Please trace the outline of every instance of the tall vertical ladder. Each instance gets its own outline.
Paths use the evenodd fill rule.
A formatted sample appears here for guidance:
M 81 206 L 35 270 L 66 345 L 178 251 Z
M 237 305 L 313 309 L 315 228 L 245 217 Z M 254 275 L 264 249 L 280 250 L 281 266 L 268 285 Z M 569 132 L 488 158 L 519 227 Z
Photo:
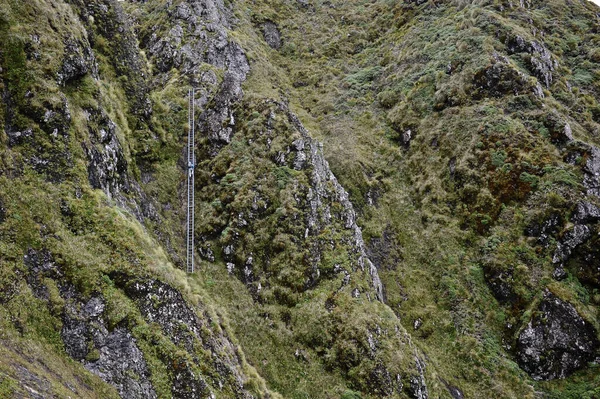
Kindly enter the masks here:
M 189 124 L 188 133 L 187 170 L 187 222 L 186 226 L 187 254 L 187 258 L 186 267 L 187 273 L 194 273 L 194 201 L 195 195 L 194 179 L 195 157 L 195 114 L 195 106 L 194 101 L 195 93 L 195 89 L 191 88 L 188 92 L 188 126 Z

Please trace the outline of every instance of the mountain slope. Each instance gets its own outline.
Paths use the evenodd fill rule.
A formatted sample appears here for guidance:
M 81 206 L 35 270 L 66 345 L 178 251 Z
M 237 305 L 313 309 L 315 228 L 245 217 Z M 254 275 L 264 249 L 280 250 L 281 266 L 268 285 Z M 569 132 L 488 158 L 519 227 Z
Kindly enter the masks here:
M 0 4 L 2 157 L 0 163 L 0 336 L 4 356 L 0 363 L 0 394 L 11 397 L 254 397 L 327 398 L 596 397 L 600 384 L 596 371 L 599 355 L 597 223 L 600 218 L 598 179 L 600 149 L 595 147 L 600 124 L 598 51 L 600 8 L 583 1 L 514 2 L 492 1 L 230 1 L 3 0 Z M 198 273 L 190 276 L 181 271 L 184 259 L 186 95 L 189 86 L 197 87 L 198 164 L 196 169 Z

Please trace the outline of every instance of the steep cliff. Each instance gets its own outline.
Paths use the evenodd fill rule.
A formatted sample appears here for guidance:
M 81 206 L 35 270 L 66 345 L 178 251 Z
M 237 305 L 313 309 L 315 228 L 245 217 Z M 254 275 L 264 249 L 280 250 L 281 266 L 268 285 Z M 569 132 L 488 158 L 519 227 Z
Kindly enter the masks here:
M 488 398 L 593 398 L 600 394 L 599 256 L 596 243 L 600 216 L 600 52 L 600 8 L 584 1 L 490 1 L 150 0 L 0 0 L 0 304 L 0 397 L 238 398 Z M 190 85 L 197 88 L 196 228 L 198 269 L 194 275 L 184 274 L 186 93 Z

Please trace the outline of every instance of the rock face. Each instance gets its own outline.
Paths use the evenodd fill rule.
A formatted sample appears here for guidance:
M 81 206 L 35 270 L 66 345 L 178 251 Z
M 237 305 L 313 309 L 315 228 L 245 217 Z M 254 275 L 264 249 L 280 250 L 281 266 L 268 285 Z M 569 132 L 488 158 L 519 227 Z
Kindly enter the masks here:
M 173 342 L 171 348 L 163 343 L 157 360 L 165 365 L 168 371 L 172 398 L 189 399 L 200 397 L 212 397 L 216 394 L 243 399 L 254 398 L 245 387 L 248 378 L 245 374 L 243 362 L 238 349 L 216 319 L 200 304 L 195 309 L 189 306 L 181 293 L 169 285 L 158 280 L 134 278 L 120 272 L 110 274 L 117 289 L 133 301 L 148 326 L 159 325 L 165 340 Z M 62 321 L 61 337 L 67 354 L 83 364 L 85 368 L 116 388 L 121 398 L 156 398 L 157 394 L 152 384 L 146 356 L 132 333 L 131 328 L 142 327 L 143 323 L 122 321 L 111 327 L 107 301 L 100 293 L 94 293 L 86 299 L 66 278 L 61 266 L 47 249 L 37 250 L 30 249 L 24 259 L 27 270 L 26 280 L 35 297 L 48 304 L 54 313 L 60 313 Z M 47 283 L 50 279 L 55 281 L 61 301 L 59 306 L 56 298 L 51 299 Z M 161 340 L 159 333 L 152 336 L 154 340 Z
M 571 230 L 566 233 L 557 245 L 557 248 L 553 258 L 553 263 L 558 264 L 564 262 L 568 259 L 575 248 L 586 241 L 591 237 L 591 232 L 589 227 L 585 225 L 576 225 Z
M 26 162 L 36 171 L 45 175 L 50 182 L 61 182 L 67 177 L 73 165 L 73 156 L 69 144 L 71 137 L 70 132 L 72 119 L 69 101 L 63 94 L 59 94 L 51 101 L 32 103 L 33 98 L 44 94 L 28 91 L 25 96 L 21 109 L 12 108 L 12 99 L 9 93 L 4 94 L 6 102 L 11 105 L 6 111 L 6 121 L 5 130 L 8 137 L 8 147 L 22 147 Z M 25 122 L 24 115 L 29 118 L 29 123 Z
M 411 377 L 410 380 L 409 392 L 414 399 L 428 399 L 429 396 L 425 379 L 424 374 L 426 365 L 422 359 L 415 355 L 415 362 L 418 373 L 418 375 Z
M 564 222 L 562 216 L 558 213 L 552 213 L 546 217 L 540 222 L 533 222 L 526 227 L 524 234 L 529 237 L 535 237 L 537 244 L 548 247 L 550 238 L 555 236 L 560 230 Z
M 266 21 L 262 26 L 264 38 L 268 45 L 272 48 L 278 50 L 282 47 L 282 41 L 280 35 L 279 29 L 275 23 L 271 21 Z
M 526 75 L 517 70 L 515 66 L 510 62 L 508 58 L 495 53 L 492 58 L 489 66 L 475 74 L 473 82 L 476 91 L 474 94 L 474 98 L 497 97 L 501 97 L 507 94 L 511 94 L 516 95 L 520 94 L 533 93 L 539 95 L 539 90 L 529 82 Z
M 84 111 L 88 129 L 89 140 L 81 143 L 88 159 L 88 179 L 92 188 L 101 189 L 109 197 L 122 207 L 132 212 L 138 220 L 142 221 L 146 218 L 157 221 L 159 217 L 154 204 L 143 191 L 137 181 L 130 178 L 128 164 L 120 141 L 117 132 L 118 127 L 108 116 L 102 108 L 95 109 L 91 108 Z
M 495 298 L 502 303 L 513 303 L 517 301 L 518 297 L 514 291 L 513 286 L 514 279 L 513 274 L 513 270 L 499 271 L 496 270 L 492 271 L 486 271 L 486 281 Z
M 521 367 L 537 380 L 548 380 L 558 378 L 564 378 L 593 360 L 600 345 L 596 337 L 596 332 L 591 324 L 587 323 L 577 312 L 573 306 L 557 297 L 547 290 L 534 316 L 520 333 L 517 342 L 517 359 Z
M 242 85 L 249 71 L 249 65 L 242 48 L 228 37 L 227 29 L 231 28 L 234 20 L 230 10 L 225 6 L 222 0 L 212 0 L 192 1 L 188 0 L 170 8 L 169 15 L 171 29 L 164 35 L 152 34 L 147 43 L 151 58 L 161 72 L 167 72 L 174 67 L 181 68 L 195 85 L 202 84 L 196 104 L 199 108 L 204 110 L 199 116 L 200 131 L 206 132 L 211 143 L 210 154 L 214 156 L 222 146 L 230 142 L 235 121 L 233 114 L 233 105 L 242 99 Z M 224 75 L 220 82 L 213 71 L 203 72 L 200 67 L 204 62 L 224 71 Z
M 243 387 L 246 379 L 242 372 L 242 366 L 235 346 L 224 332 L 219 333 L 212 330 L 211 324 L 216 321 L 205 310 L 201 320 L 186 302 L 179 291 L 161 281 L 150 279 L 132 279 L 116 273 L 115 280 L 119 286 L 123 287 L 128 296 L 133 298 L 141 313 L 148 323 L 157 323 L 169 339 L 192 354 L 199 348 L 210 351 L 211 355 L 210 359 L 214 368 L 217 372 L 218 378 L 215 385 L 222 387 L 228 385 L 238 398 L 252 398 L 251 394 Z M 173 393 L 175 398 L 194 398 L 201 394 L 208 395 L 209 391 L 207 383 L 183 362 L 175 371 Z M 202 367 L 201 361 L 196 357 L 193 361 L 198 367 Z
M 584 171 L 584 179 L 583 183 L 587 190 L 587 194 L 595 196 L 600 198 L 600 149 L 594 146 L 590 146 L 588 150 L 588 155 L 587 160 L 583 169 Z
M 86 111 L 86 120 L 87 118 L 91 142 L 92 143 L 83 145 L 89 160 L 88 169 L 88 178 L 92 187 L 103 190 L 111 199 L 119 196 L 121 192 L 129 190 L 129 183 L 127 165 L 123 151 L 116 132 L 117 126 L 101 109 L 99 110 L 90 109 Z
M 581 224 L 588 223 L 592 223 L 596 222 L 600 220 L 600 209 L 595 205 L 587 201 L 583 201 L 579 203 L 578 202 L 577 207 L 572 219 L 576 223 Z
M 521 53 L 526 53 L 530 55 L 527 59 L 528 68 L 546 87 L 550 87 L 553 81 L 553 73 L 558 66 L 558 62 L 553 58 L 551 53 L 547 50 L 545 46 L 537 41 L 528 41 L 519 35 L 509 37 L 506 43 L 507 49 L 510 54 Z
M 111 331 L 108 330 L 103 318 L 105 307 L 102 297 L 92 297 L 87 301 L 82 300 L 74 287 L 67 285 L 62 288 L 61 293 L 66 302 L 63 318 L 63 326 L 61 334 L 67 353 L 73 358 L 82 362 L 87 369 L 115 387 L 122 398 L 157 398 L 156 394 L 149 380 L 149 373 L 143 354 L 128 330 L 122 327 L 118 327 Z
M 308 252 L 304 258 L 305 266 L 302 290 L 314 288 L 322 278 L 330 279 L 343 273 L 349 277 L 342 284 L 355 284 L 350 276 L 354 272 L 367 273 L 371 287 L 364 293 L 370 298 L 384 301 L 383 287 L 376 268 L 368 257 L 361 230 L 357 223 L 356 214 L 347 193 L 333 174 L 323 155 L 321 144 L 311 138 L 299 119 L 289 110 L 286 104 L 267 99 L 264 103 L 264 113 L 268 115 L 262 137 L 250 139 L 254 146 L 265 145 L 261 150 L 271 151 L 273 159 L 266 161 L 277 167 L 295 171 L 297 178 L 289 182 L 295 193 L 291 199 L 296 212 L 288 214 L 295 228 L 293 241 L 298 243 L 298 252 L 308 248 Z M 257 294 L 272 276 L 261 271 L 271 260 L 253 256 L 252 249 L 256 242 L 244 242 L 240 233 L 251 227 L 250 221 L 279 212 L 271 205 L 280 198 L 264 198 L 265 209 L 259 209 L 258 202 L 261 193 L 257 193 L 255 199 L 249 208 L 238 208 L 234 212 L 238 217 L 230 221 L 230 237 L 222 242 L 223 255 L 231 271 L 238 270 L 239 277 Z M 343 259 L 348 259 L 344 268 L 339 264 L 325 264 L 324 259 L 334 251 L 345 254 Z M 283 150 L 273 151 L 270 144 L 276 136 L 282 144 Z M 326 230 L 336 231 L 335 238 L 324 240 L 322 234 Z M 285 120 L 285 126 L 274 127 L 274 119 Z M 247 252 L 243 255 L 237 250 L 245 247 Z M 283 223 L 281 219 L 269 223 Z M 252 180 L 243 182 L 252 186 Z M 274 248 L 268 252 L 280 252 Z M 239 131 L 240 135 L 248 133 Z M 227 185 L 221 188 L 227 190 Z
M 70 39 L 65 42 L 65 54 L 61 68 L 57 75 L 57 81 L 60 85 L 64 85 L 73 80 L 84 76 L 90 72 L 96 79 L 98 76 L 98 66 L 93 51 L 91 50 L 89 42 L 86 39 L 85 42 Z
M 69 0 L 75 7 L 86 29 L 89 41 L 93 42 L 98 36 L 102 36 L 112 44 L 109 54 L 118 76 L 122 77 L 123 87 L 132 105 L 131 112 L 143 119 L 149 118 L 152 113 L 152 106 L 148 94 L 149 89 L 148 80 L 149 76 L 145 60 L 141 55 L 137 37 L 133 29 L 131 18 L 125 13 L 120 3 L 113 0 Z M 91 73 L 93 77 L 97 78 L 97 67 L 94 59 L 87 55 L 93 53 L 87 41 L 83 41 L 76 47 L 68 48 L 67 54 L 71 68 L 75 77 L 80 76 L 86 73 Z
M 384 298 L 383 287 L 377 269 L 368 256 L 361 229 L 356 222 L 356 214 L 347 192 L 339 183 L 329 167 L 328 163 L 323 156 L 321 145 L 310 137 L 307 131 L 296 116 L 288 111 L 284 105 L 283 110 L 287 113 L 291 122 L 302 135 L 302 140 L 294 142 L 298 153 L 296 157 L 295 167 L 302 166 L 305 159 L 312 168 L 312 188 L 308 194 L 308 200 L 310 204 L 310 213 L 308 217 L 309 231 L 317 235 L 327 224 L 331 223 L 329 211 L 322 212 L 330 207 L 329 202 L 333 200 L 340 203 L 343 208 L 341 215 L 345 228 L 351 232 L 350 242 L 357 257 L 358 266 L 363 270 L 367 270 L 371 278 L 372 285 L 377 299 L 383 302 Z

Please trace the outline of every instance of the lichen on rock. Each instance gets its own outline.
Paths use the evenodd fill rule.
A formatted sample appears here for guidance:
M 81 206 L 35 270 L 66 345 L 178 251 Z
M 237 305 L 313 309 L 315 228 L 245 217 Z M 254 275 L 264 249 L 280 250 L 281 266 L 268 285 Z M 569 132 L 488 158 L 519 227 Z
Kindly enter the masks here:
M 521 367 L 525 370 L 536 380 L 547 380 L 566 377 L 575 371 L 583 367 L 590 361 L 594 359 L 600 344 L 596 336 L 597 333 L 591 324 L 583 319 L 572 305 L 562 300 L 550 292 L 546 291 L 541 302 L 536 309 L 536 313 L 519 334 L 517 342 L 517 358 Z

